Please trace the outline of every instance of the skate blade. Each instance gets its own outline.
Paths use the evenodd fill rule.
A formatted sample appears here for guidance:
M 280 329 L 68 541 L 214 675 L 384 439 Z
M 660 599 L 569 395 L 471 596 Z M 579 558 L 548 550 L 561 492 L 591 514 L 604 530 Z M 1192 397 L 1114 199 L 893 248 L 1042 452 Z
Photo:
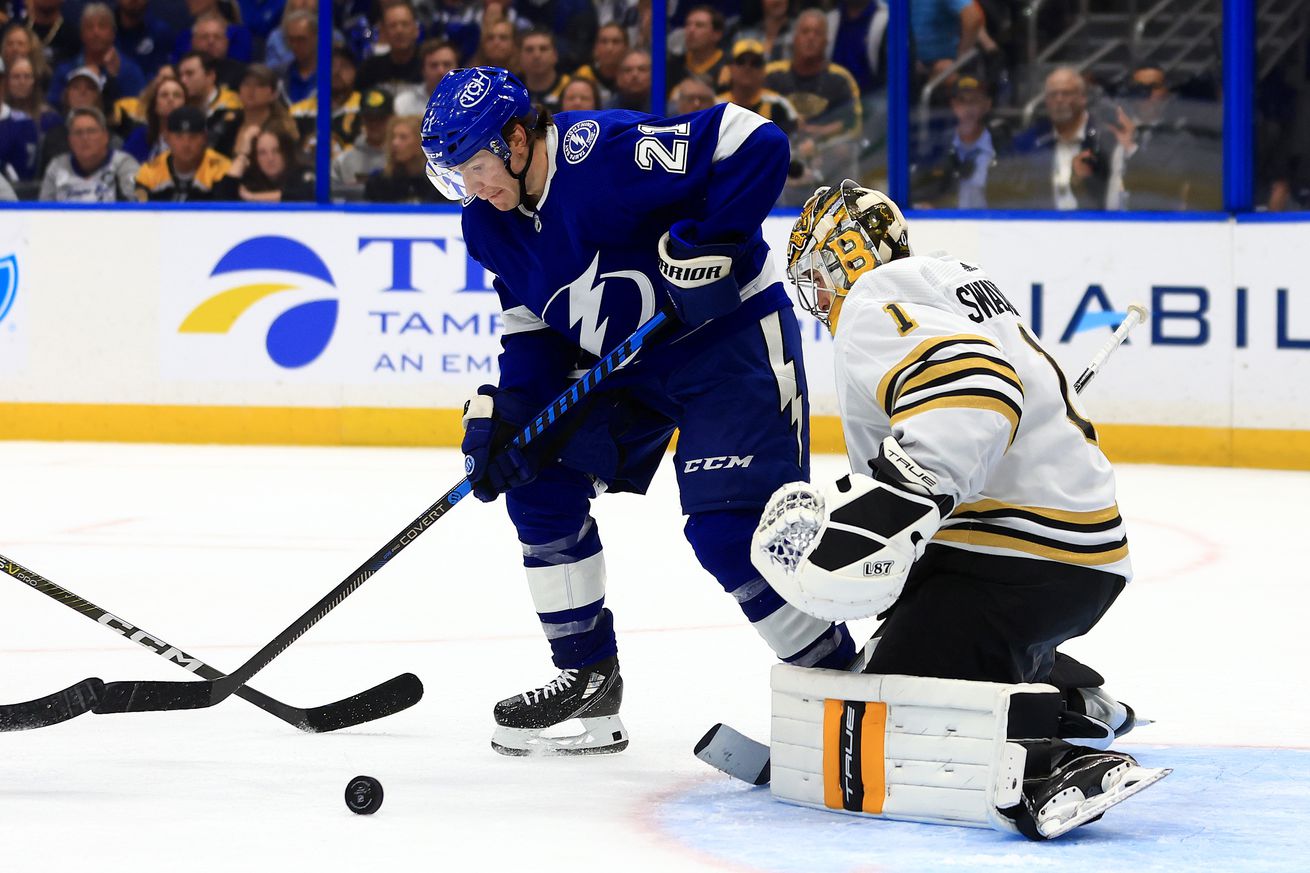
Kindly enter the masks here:
M 527 757 L 569 756 L 611 754 L 623 751 L 628 746 L 628 734 L 619 717 L 615 716 L 578 719 L 583 730 L 579 733 L 562 737 L 543 736 L 543 729 L 530 729 L 514 728 L 498 725 L 491 740 L 492 747 L 497 753 L 508 756 Z
M 1125 772 L 1117 785 L 1092 798 L 1060 805 L 1045 819 L 1037 825 L 1038 832 L 1046 839 L 1053 839 L 1102 815 L 1108 810 L 1161 780 L 1172 772 L 1172 768 L 1151 768 L 1133 767 Z

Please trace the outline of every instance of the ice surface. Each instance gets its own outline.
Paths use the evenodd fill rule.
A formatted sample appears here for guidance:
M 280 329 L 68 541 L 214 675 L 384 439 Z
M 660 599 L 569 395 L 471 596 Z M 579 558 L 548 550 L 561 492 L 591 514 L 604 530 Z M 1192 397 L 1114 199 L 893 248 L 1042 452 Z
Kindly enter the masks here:
M 500 505 L 460 505 L 255 679 L 254 687 L 298 706 L 329 702 L 411 669 L 425 680 L 427 697 L 406 713 L 337 734 L 304 735 L 235 697 L 211 711 L 84 717 L 41 731 L 0 734 L 0 872 L 77 866 L 96 871 L 431 870 L 964 870 L 1305 870 L 1310 852 L 1310 721 L 1302 674 L 1310 660 L 1310 575 L 1304 559 L 1307 473 L 1121 466 L 1120 497 L 1139 576 L 1093 633 L 1066 648 L 1107 675 L 1109 689 L 1158 722 L 1134 734 L 1128 747 L 1147 765 L 1176 767 L 1174 775 L 1063 841 L 1040 845 L 986 831 L 864 820 L 786 806 L 711 771 L 690 754 L 695 741 L 716 720 L 767 738 L 769 652 L 690 554 L 668 464 L 649 497 L 611 496 L 597 501 L 627 692 L 623 713 L 633 744 L 620 755 L 578 759 L 502 759 L 489 748 L 493 702 L 554 675 L 522 578 L 514 537 Z M 233 669 L 352 570 L 460 477 L 455 451 L 5 443 L 0 450 L 0 552 L 221 669 Z M 5 576 L 0 579 L 0 701 L 25 701 L 85 677 L 185 679 L 182 671 Z M 354 817 L 342 803 L 345 784 L 358 773 L 381 779 L 387 799 L 375 817 Z M 816 476 L 836 476 L 843 459 L 815 459 Z

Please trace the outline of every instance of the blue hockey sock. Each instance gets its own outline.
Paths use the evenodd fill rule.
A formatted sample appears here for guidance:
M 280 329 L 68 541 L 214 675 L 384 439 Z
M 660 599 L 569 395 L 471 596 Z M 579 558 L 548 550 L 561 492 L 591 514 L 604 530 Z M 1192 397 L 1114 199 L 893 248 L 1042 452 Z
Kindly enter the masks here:
M 713 511 L 692 514 L 687 521 L 685 533 L 701 564 L 736 601 L 752 625 L 780 659 L 801 666 L 818 666 L 844 669 L 855 657 L 854 643 L 844 624 L 835 624 L 807 615 L 784 601 L 755 570 L 749 559 L 750 540 L 759 517 L 755 512 Z

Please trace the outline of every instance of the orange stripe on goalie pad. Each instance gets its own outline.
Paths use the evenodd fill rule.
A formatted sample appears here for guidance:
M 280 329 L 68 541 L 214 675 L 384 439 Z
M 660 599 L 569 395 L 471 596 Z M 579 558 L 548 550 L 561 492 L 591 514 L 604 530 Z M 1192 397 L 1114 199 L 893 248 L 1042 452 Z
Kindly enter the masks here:
M 883 702 L 868 702 L 862 722 L 861 749 L 861 768 L 864 790 L 863 811 L 872 814 L 881 814 L 886 796 L 885 771 L 885 745 L 887 704 Z
M 837 699 L 826 699 L 824 703 L 823 744 L 823 765 L 824 799 L 825 806 L 832 809 L 843 809 L 843 795 L 840 776 L 841 770 L 840 751 L 841 743 L 840 730 L 844 712 L 844 701 Z

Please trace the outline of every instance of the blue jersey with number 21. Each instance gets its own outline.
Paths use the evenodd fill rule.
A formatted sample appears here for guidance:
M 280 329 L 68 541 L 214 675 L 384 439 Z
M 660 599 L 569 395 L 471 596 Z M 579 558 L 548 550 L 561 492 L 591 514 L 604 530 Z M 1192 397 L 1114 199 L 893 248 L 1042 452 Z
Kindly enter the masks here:
M 696 346 L 706 334 L 728 334 L 790 304 L 760 228 L 782 189 L 790 156 L 788 139 L 774 124 L 735 104 L 721 104 L 705 111 L 664 119 L 631 111 L 565 112 L 555 115 L 546 140 L 547 181 L 535 214 L 524 206 L 504 213 L 480 199 L 465 205 L 462 231 L 470 254 L 493 274 L 504 313 L 500 383 L 544 402 L 577 362 L 579 349 L 599 356 L 619 344 L 666 302 L 657 265 L 657 241 L 675 222 L 690 221 L 679 235 L 693 244 L 737 244 L 733 270 L 744 302 L 738 310 L 699 329 Z

